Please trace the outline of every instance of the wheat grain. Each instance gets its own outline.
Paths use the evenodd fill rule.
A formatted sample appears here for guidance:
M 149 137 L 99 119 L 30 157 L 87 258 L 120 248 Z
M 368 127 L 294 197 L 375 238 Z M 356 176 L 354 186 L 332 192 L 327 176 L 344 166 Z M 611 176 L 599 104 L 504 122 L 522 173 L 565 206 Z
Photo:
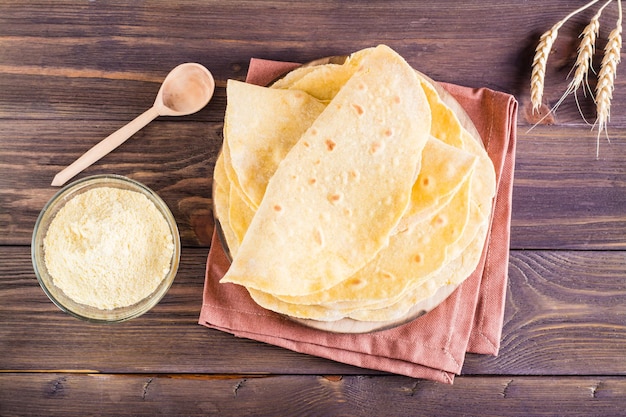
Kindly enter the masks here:
M 585 28 L 581 34 L 582 39 L 578 48 L 578 53 L 576 61 L 572 69 L 574 76 L 563 94 L 549 112 L 554 113 L 569 94 L 575 93 L 584 80 L 586 86 L 588 87 L 588 75 L 595 48 L 595 43 L 597 35 L 599 31 L 599 19 L 600 13 L 599 11 Z M 584 117 L 579 107 L 580 115 Z
M 610 103 L 612 96 L 617 67 L 620 61 L 621 37 L 621 31 L 616 28 L 610 33 L 609 38 L 602 61 L 596 89 L 597 112 L 599 129 L 602 129 L 606 124 L 610 115 Z
M 558 31 L 564 23 L 568 21 L 571 17 L 598 2 L 600 0 L 593 0 L 580 8 L 572 12 L 555 24 L 547 31 L 541 35 L 539 42 L 536 48 L 532 64 L 531 81 L 531 95 L 532 111 L 537 112 L 540 108 L 542 104 L 544 86 L 545 82 L 545 74 L 547 66 L 547 61 L 555 41 L 558 35 Z
M 596 88 L 596 113 L 597 115 L 596 122 L 598 129 L 596 152 L 597 157 L 599 154 L 599 140 L 601 133 L 607 131 L 607 124 L 610 119 L 610 110 L 612 97 L 617 69 L 617 67 L 621 60 L 620 55 L 622 43 L 622 16 L 621 1 L 618 1 L 619 9 L 619 15 L 616 27 L 610 32 L 606 46 L 605 46 Z
M 572 92 L 578 89 L 585 80 L 586 85 L 588 85 L 588 75 L 595 49 L 595 45 L 600 26 L 599 20 L 602 10 L 613 0 L 609 0 L 592 18 L 587 26 L 583 30 L 581 34 L 581 41 L 578 48 L 578 53 L 576 61 L 574 65 L 574 76 L 570 84 Z
M 532 63 L 531 84 L 531 100 L 533 113 L 537 111 L 541 108 L 545 79 L 545 73 L 547 65 L 547 60 L 553 45 L 558 35 L 558 30 L 563 23 L 559 22 L 541 36 L 535 51 L 536 52 Z
M 603 11 L 613 0 L 608 0 L 598 11 L 592 18 L 587 26 L 583 30 L 580 35 L 581 39 L 578 49 L 577 58 L 572 69 L 574 75 L 564 93 L 549 112 L 555 112 L 569 94 L 574 93 L 578 110 L 584 121 L 587 122 L 579 103 L 576 93 L 584 82 L 585 87 L 582 92 L 586 95 L 586 91 L 591 91 L 588 81 L 589 72 L 595 51 L 595 45 L 600 27 L 599 19 Z

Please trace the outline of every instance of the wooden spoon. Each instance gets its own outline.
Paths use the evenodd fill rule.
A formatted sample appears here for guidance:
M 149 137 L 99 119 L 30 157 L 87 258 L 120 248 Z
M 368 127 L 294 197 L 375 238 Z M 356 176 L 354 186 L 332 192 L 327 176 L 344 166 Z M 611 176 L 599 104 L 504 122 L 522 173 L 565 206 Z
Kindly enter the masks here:
M 185 63 L 174 68 L 166 77 L 158 93 L 153 106 L 145 112 L 94 146 L 74 162 L 55 176 L 52 182 L 51 186 L 61 186 L 74 176 L 116 148 L 158 116 L 180 116 L 187 115 L 197 112 L 207 105 L 214 92 L 215 84 L 212 74 L 202 65 L 195 63 Z

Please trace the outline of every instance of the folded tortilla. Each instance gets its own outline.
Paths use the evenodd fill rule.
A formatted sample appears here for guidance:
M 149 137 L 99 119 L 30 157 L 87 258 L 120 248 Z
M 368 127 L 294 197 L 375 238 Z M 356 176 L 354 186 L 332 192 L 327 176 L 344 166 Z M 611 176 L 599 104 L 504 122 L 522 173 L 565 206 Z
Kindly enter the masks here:
M 264 308 L 294 317 L 330 322 L 346 318 L 369 322 L 394 321 L 435 300 L 442 300 L 476 268 L 485 241 L 495 188 L 495 173 L 492 164 L 468 116 L 442 88 L 408 66 L 404 60 L 386 46 L 357 51 L 343 65 L 333 64 L 297 69 L 268 88 L 229 81 L 224 150 L 216 162 L 214 194 L 217 216 L 234 261 L 222 281 L 245 286 L 255 301 Z M 266 106 L 258 115 L 250 110 Z
M 386 46 L 379 46 L 364 58 L 354 75 L 349 79 L 319 116 L 286 155 L 269 181 L 263 198 L 229 270 L 222 279 L 222 283 L 234 283 L 272 294 L 296 296 L 306 295 L 329 288 L 350 277 L 374 257 L 389 241 L 389 237 L 410 203 L 411 191 L 419 170 L 422 151 L 429 137 L 431 118 L 430 108 L 416 73 L 402 57 Z

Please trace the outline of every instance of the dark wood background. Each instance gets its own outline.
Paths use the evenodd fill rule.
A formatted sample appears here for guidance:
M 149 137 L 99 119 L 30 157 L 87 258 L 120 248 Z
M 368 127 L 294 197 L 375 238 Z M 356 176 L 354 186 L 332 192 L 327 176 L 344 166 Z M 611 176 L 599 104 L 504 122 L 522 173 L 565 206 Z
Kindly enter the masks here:
M 596 159 L 596 131 L 583 121 L 571 96 L 548 123 L 527 131 L 537 118 L 529 110 L 530 63 L 539 35 L 585 1 L 502 1 L 200 1 L 154 2 L 134 1 L 0 1 L 0 415 L 373 415 L 462 415 L 503 416 L 626 415 L 626 84 L 626 68 L 618 67 L 608 140 L 601 138 L 599 155 Z M 228 335 L 198 326 L 205 262 L 213 226 L 211 207 L 211 174 L 222 137 L 226 79 L 244 79 L 250 57 L 305 62 L 325 56 L 345 54 L 381 43 L 389 44 L 419 70 L 438 80 L 474 87 L 487 87 L 513 94 L 520 102 L 508 289 L 501 351 L 498 357 L 468 355 L 463 371 L 452 386 L 357 368 Z M 48 185 L 56 173 L 97 142 L 151 106 L 164 76 L 175 65 L 189 61 L 201 62 L 213 72 L 218 86 L 212 102 L 197 114 L 182 118 L 159 118 L 114 152 L 81 174 L 115 173 L 135 178 L 158 192 L 174 212 L 184 244 L 180 272 L 168 295 L 150 313 L 129 322 L 111 326 L 86 324 L 60 312 L 39 288 L 30 262 L 30 238 L 39 211 L 57 190 Z M 576 52 L 578 34 L 595 11 L 582 12 L 562 28 L 549 62 L 544 103 L 553 105 L 565 89 Z M 617 17 L 617 3 L 607 7 L 601 21 L 600 48 Z M 588 120 L 594 120 L 592 99 L 579 94 L 581 110 Z

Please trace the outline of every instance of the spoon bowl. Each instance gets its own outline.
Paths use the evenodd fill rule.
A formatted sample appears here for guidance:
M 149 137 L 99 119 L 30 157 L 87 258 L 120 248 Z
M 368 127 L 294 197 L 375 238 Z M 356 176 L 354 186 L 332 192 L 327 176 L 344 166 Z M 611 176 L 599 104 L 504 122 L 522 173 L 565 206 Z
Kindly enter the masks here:
M 152 107 L 118 130 L 94 146 L 80 157 L 73 163 L 57 174 L 52 181 L 52 186 L 61 186 L 77 174 L 119 146 L 138 131 L 159 116 L 182 116 L 194 113 L 205 107 L 213 96 L 215 84 L 212 74 L 202 65 L 195 63 L 184 63 L 174 68 L 167 76 L 162 84 Z
M 215 83 L 211 73 L 202 65 L 195 63 L 185 63 L 174 68 L 168 75 L 164 81 L 157 95 L 154 105 L 157 109 L 160 116 L 180 116 L 192 114 L 198 111 L 206 106 L 214 93 Z

